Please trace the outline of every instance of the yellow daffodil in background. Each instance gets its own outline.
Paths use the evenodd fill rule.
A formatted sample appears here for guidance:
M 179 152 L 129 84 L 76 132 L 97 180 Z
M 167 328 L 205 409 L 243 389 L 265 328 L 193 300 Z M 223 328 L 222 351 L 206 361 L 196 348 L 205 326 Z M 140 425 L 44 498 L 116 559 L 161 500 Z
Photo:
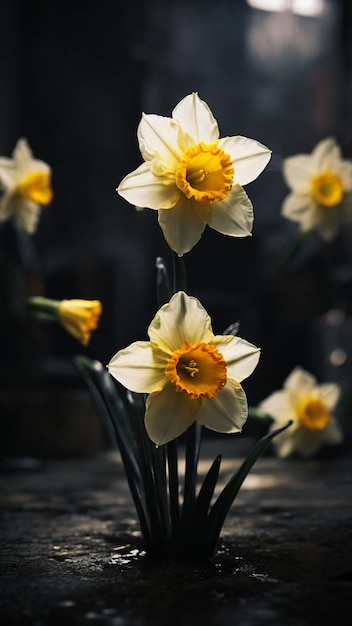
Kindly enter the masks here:
M 145 163 L 124 178 L 117 189 L 118 193 L 129 202 L 139 208 L 150 208 L 158 211 L 158 220 L 170 249 L 181 255 L 191 250 L 201 237 L 206 225 L 223 234 L 235 237 L 245 237 L 251 234 L 253 223 L 253 206 L 242 187 L 257 178 L 270 160 L 271 152 L 267 147 L 256 141 L 242 136 L 236 136 L 220 138 L 218 125 L 209 107 L 196 93 L 192 93 L 179 102 L 173 111 L 172 118 L 143 113 L 138 129 L 139 148 Z
M 49 204 L 53 196 L 51 185 L 51 167 L 41 160 L 34 159 L 30 148 L 26 139 L 20 138 L 17 143 L 13 152 L 12 158 L 0 157 L 0 190 L 2 194 L 0 201 L 0 223 L 12 218 L 19 228 L 33 234 L 36 230 L 40 214 L 41 207 Z
M 155 444 L 160 445 L 171 441 L 187 430 L 195 421 L 212 430 L 223 433 L 240 432 L 248 416 L 247 398 L 240 382 L 251 374 L 259 361 L 260 349 L 235 335 L 217 336 L 213 334 L 210 317 L 197 299 L 179 290 L 168 303 L 160 308 L 148 329 L 149 341 L 138 341 L 117 353 L 108 364 L 109 373 L 131 391 L 149 394 L 146 405 L 145 424 L 148 435 Z
M 338 384 L 330 383 L 318 384 L 315 377 L 297 366 L 287 378 L 282 389 L 273 393 L 265 400 L 258 405 L 259 409 L 274 419 L 271 429 L 278 428 L 289 420 L 293 421 L 292 425 L 273 440 L 273 444 L 279 457 L 287 457 L 295 452 L 304 458 L 312 457 L 322 446 L 340 443 L 343 439 L 342 431 L 333 413 L 340 396 L 340 388 Z
M 98 325 L 102 311 L 102 305 L 100 301 L 94 300 L 71 299 L 69 300 L 62 300 L 58 308 L 58 319 L 62 326 L 75 338 L 84 345 L 88 345 L 91 337 L 92 331 L 96 329 Z
M 102 303 L 98 300 L 72 299 L 59 300 L 60 301 L 38 296 L 28 298 L 29 307 L 34 316 L 40 319 L 50 321 L 58 321 L 67 332 L 85 346 L 87 346 L 91 338 L 91 334 L 98 326 L 102 312 Z
M 342 159 L 341 150 L 334 138 L 327 138 L 317 144 L 311 154 L 301 154 L 290 157 L 284 160 L 283 169 L 284 178 L 291 191 L 284 201 L 281 212 L 283 216 L 300 224 L 301 231 L 305 232 L 316 229 L 324 240 L 328 240 L 334 237 L 338 230 L 341 223 L 352 220 L 352 162 Z

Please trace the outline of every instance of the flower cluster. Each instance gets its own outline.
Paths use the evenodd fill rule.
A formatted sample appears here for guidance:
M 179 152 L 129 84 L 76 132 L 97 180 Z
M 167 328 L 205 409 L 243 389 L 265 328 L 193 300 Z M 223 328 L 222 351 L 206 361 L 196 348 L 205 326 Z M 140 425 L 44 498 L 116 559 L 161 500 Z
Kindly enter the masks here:
M 180 256 L 190 251 L 199 240 L 207 224 L 221 233 L 235 237 L 250 236 L 253 224 L 253 207 L 243 187 L 261 173 L 270 159 L 271 151 L 259 142 L 240 136 L 220 138 L 218 125 L 209 107 L 195 92 L 184 98 L 174 109 L 171 118 L 154 115 L 143 114 L 138 129 L 139 144 L 144 163 L 132 173 L 126 176 L 117 188 L 119 194 L 137 207 L 147 207 L 158 211 L 158 219 L 166 240 L 173 251 Z M 239 432 L 248 416 L 247 399 L 240 382 L 252 372 L 258 362 L 260 350 L 239 337 L 231 336 L 214 336 L 209 316 L 198 301 L 180 290 L 159 311 L 149 327 L 150 342 L 137 342 L 128 348 L 117 353 L 107 366 L 113 377 L 132 391 L 150 394 L 146 403 L 145 424 L 150 438 L 158 445 L 166 443 L 180 435 L 195 421 L 215 431 L 228 433 Z
M 119 448 L 139 520 L 145 549 L 155 555 L 203 559 L 213 555 L 224 520 L 248 472 L 272 440 L 278 457 L 286 457 L 295 453 L 305 457 L 313 456 L 323 445 L 340 443 L 344 437 L 334 413 L 340 397 L 340 386 L 330 383 L 319 384 L 314 376 L 297 366 L 284 383 L 283 389 L 272 393 L 256 407 L 249 407 L 242 382 L 250 376 L 259 362 L 260 348 L 238 336 L 234 326 L 222 334 L 214 334 L 210 317 L 197 298 L 188 294 L 186 289 L 184 257 L 200 240 L 206 226 L 233 238 L 251 236 L 253 227 L 253 205 L 244 188 L 262 173 L 271 158 L 271 150 L 258 141 L 239 135 L 221 138 L 218 125 L 208 105 L 194 92 L 179 101 L 169 117 L 143 113 L 137 133 L 143 163 L 123 179 L 117 188 L 118 194 L 139 210 L 147 208 L 157 211 L 159 223 L 166 241 L 174 254 L 174 277 L 171 283 L 163 258 L 157 261 L 157 285 L 159 308 L 148 328 L 149 341 L 137 341 L 113 355 L 107 366 L 83 356 L 76 356 L 75 362 L 86 382 L 107 432 Z M 299 223 L 303 234 L 316 229 L 326 241 L 335 235 L 341 223 L 352 219 L 352 163 L 342 159 L 341 151 L 333 138 L 318 143 L 311 155 L 297 155 L 284 160 L 283 177 L 291 190 L 282 207 L 282 216 Z M 41 207 L 50 204 L 52 197 L 50 166 L 34 158 L 26 140 L 19 139 L 12 158 L 0 158 L 0 221 L 13 220 L 17 227 L 33 235 L 37 225 Z M 258 442 L 215 499 L 214 495 L 221 462 L 221 454 L 212 463 L 198 492 L 199 477 L 197 473 L 202 427 L 224 434 L 240 433 L 249 416 L 271 421 L 267 434 Z M 82 345 L 87 346 L 102 314 L 102 304 L 97 300 L 55 300 L 32 295 L 28 300 L 29 310 L 39 319 L 58 322 Z M 182 485 L 179 473 L 177 442 L 181 437 L 184 444 L 185 470 Z
M 253 206 L 243 187 L 257 178 L 269 161 L 272 152 L 261 143 L 241 136 L 220 138 L 218 125 L 209 107 L 195 92 L 184 98 L 174 109 L 171 117 L 143 114 L 138 129 L 138 140 L 144 163 L 123 179 L 117 189 L 118 193 L 137 209 L 148 208 L 158 211 L 158 221 L 168 245 L 174 253 L 174 278 L 171 284 L 163 258 L 157 261 L 157 284 L 160 307 L 148 328 L 149 341 L 137 341 L 113 355 L 105 370 L 99 362 L 77 357 L 76 362 L 93 394 L 93 398 L 108 431 L 119 447 L 138 515 L 146 549 L 151 554 L 203 559 L 213 554 L 224 520 L 246 475 L 273 438 L 289 426 L 289 421 L 260 440 L 214 501 L 213 497 L 221 462 L 220 454 L 213 462 L 198 493 L 196 489 L 199 482 L 197 470 L 202 428 L 229 434 L 240 433 L 249 415 L 247 397 L 241 383 L 252 373 L 259 361 L 260 348 L 230 332 L 220 335 L 214 334 L 210 317 L 198 299 L 186 293 L 184 257 L 199 241 L 206 226 L 232 237 L 250 237 L 253 226 Z M 182 486 L 178 471 L 177 441 L 182 437 L 185 444 L 185 471 Z
M 53 193 L 51 183 L 51 167 L 46 163 L 33 157 L 32 151 L 26 139 L 22 138 L 17 141 L 12 158 L 0 157 L 0 223 L 9 221 L 14 223 L 18 229 L 24 231 L 30 235 L 34 234 L 37 228 L 42 207 L 49 205 L 53 198 Z M 102 310 L 102 303 L 96 300 L 92 301 L 80 299 L 64 300 L 59 301 L 37 296 L 28 297 L 27 302 L 29 309 L 34 316 L 45 321 L 58 321 L 66 331 L 84 346 L 88 345 L 92 333 L 98 326 Z

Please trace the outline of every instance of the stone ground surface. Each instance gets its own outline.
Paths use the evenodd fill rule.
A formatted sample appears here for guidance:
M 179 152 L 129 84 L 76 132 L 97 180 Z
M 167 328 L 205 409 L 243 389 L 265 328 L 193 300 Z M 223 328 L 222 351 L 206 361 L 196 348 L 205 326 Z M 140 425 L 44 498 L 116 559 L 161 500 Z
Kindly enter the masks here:
M 246 479 L 225 522 L 218 549 L 209 566 L 195 566 L 184 562 L 152 561 L 138 550 L 139 534 L 132 503 L 117 452 L 102 452 L 87 459 L 33 461 L 22 459 L 22 467 L 13 459 L 4 459 L 0 476 L 1 496 L 1 623 L 40 626 L 50 625 L 159 626 L 183 625 L 222 626 L 230 622 L 240 626 L 283 625 L 295 626 L 335 624 L 349 626 L 352 595 L 352 461 L 350 453 L 335 453 L 316 460 L 278 460 L 269 453 L 260 458 Z M 199 471 L 203 473 L 218 452 L 223 452 L 223 443 L 207 442 Z M 224 453 L 220 477 L 225 481 L 240 462 Z

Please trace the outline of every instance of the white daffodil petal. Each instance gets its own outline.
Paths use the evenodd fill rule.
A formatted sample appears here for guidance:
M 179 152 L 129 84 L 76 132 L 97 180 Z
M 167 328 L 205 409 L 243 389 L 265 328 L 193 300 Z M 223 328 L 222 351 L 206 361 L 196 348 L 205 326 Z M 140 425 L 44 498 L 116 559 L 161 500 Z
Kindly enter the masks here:
M 296 416 L 294 407 L 291 402 L 289 393 L 285 390 L 280 390 L 274 392 L 267 398 L 258 404 L 258 408 L 275 420 L 275 428 L 279 427 L 290 420 L 295 421 Z
M 17 142 L 13 152 L 13 156 L 16 161 L 20 164 L 31 161 L 33 156 L 32 151 L 26 139 L 21 137 Z
M 41 160 L 33 158 L 33 153 L 26 139 L 21 137 L 17 142 L 12 154 L 13 158 L 12 163 L 16 170 L 16 178 L 19 180 L 32 172 L 40 172 L 51 173 L 51 167 L 45 162 Z
M 33 159 L 30 163 L 26 163 L 20 170 L 27 174 L 31 172 L 46 172 L 51 173 L 51 167 L 46 163 L 40 160 Z
M 24 177 L 33 172 L 42 172 L 51 173 L 51 168 L 48 164 L 41 160 L 33 158 L 32 152 L 29 146 L 27 141 L 24 139 L 20 139 L 17 143 L 13 153 L 15 159 L 17 171 L 17 176 L 18 180 Z
M 153 114 L 147 114 L 143 113 L 138 127 L 137 134 L 140 150 L 144 160 L 148 162 L 155 159 L 163 163 L 166 170 L 173 171 L 175 170 L 182 155 L 177 144 L 178 126 L 171 118 Z
M 345 194 L 352 191 L 352 163 L 347 161 L 340 161 L 338 169 L 338 173 L 343 183 L 344 190 Z
M 159 177 L 152 173 L 148 164 L 144 163 L 124 178 L 118 186 L 117 191 L 122 197 L 132 204 L 141 208 L 146 207 L 157 210 L 162 208 L 169 209 L 175 205 L 179 199 L 180 193 L 175 184 L 174 178 Z
M 192 344 L 202 341 L 208 343 L 212 340 L 213 336 L 210 317 L 197 299 L 189 296 L 182 291 L 175 294 L 168 303 L 161 307 L 148 328 L 148 333 L 151 343 L 159 346 L 171 355 L 173 351 L 179 348 L 186 338 Z
M 227 383 L 223 389 L 217 393 L 215 397 L 203 400 L 199 413 L 197 417 L 197 422 L 214 431 L 224 433 L 231 433 L 240 432 L 248 416 L 248 406 L 245 392 L 238 382 L 228 379 Z
M 153 351 L 149 342 L 138 341 L 133 343 L 125 349 L 121 350 L 114 355 L 107 366 L 108 370 L 112 376 L 128 389 L 135 392 L 142 393 L 149 393 L 160 390 L 163 386 L 165 382 L 164 368 L 165 364 L 157 358 Z
M 199 240 L 206 226 L 206 222 L 201 220 L 199 216 L 199 211 L 194 210 L 194 203 L 179 193 L 177 204 L 170 210 L 159 210 L 158 217 L 159 224 L 163 232 L 165 239 L 172 250 L 181 256 L 190 251 Z
M 283 167 L 283 176 L 288 186 L 297 194 L 309 194 L 311 185 L 310 181 L 312 176 L 316 171 L 312 162 L 310 155 L 296 155 L 285 159 L 284 158 Z
M 281 458 L 285 458 L 293 454 L 295 450 L 296 446 L 295 439 L 295 434 L 292 430 L 292 426 L 289 426 L 286 430 L 279 434 L 272 440 L 277 456 Z M 278 423 L 277 423 L 271 427 L 270 432 L 278 427 Z
M 287 196 L 284 200 L 281 211 L 282 216 L 299 223 L 302 231 L 308 231 L 315 227 L 319 221 L 318 216 L 318 212 L 316 204 L 314 203 L 309 195 L 297 195 L 293 193 Z
M 216 341 L 217 350 L 221 353 L 225 360 L 227 365 L 227 373 L 229 377 L 240 382 L 249 376 L 253 371 L 257 365 L 260 357 L 260 349 L 254 345 L 237 336 L 233 336 L 232 342 L 225 339 L 223 343 Z
M 145 425 L 149 438 L 157 445 L 162 445 L 171 441 L 185 432 L 194 422 L 200 405 L 197 401 L 191 400 L 182 394 L 176 391 L 173 385 L 167 384 L 162 391 L 154 393 L 148 396 L 146 406 Z
M 337 404 L 339 400 L 341 395 L 341 391 L 340 387 L 336 384 L 332 383 L 325 383 L 320 385 L 319 386 L 319 394 L 321 398 L 329 409 L 334 409 Z
M 340 425 L 336 419 L 332 416 L 330 419 L 329 423 L 326 428 L 323 432 L 324 438 L 324 443 L 331 444 L 337 444 L 342 443 L 344 438 L 342 429 Z
M 172 117 L 177 121 L 184 131 L 186 131 L 193 139 L 195 144 L 202 142 L 210 144 L 219 138 L 219 130 L 217 122 L 213 115 L 211 110 L 207 103 L 200 99 L 197 93 L 192 93 L 184 98 L 177 104 L 172 113 Z
M 11 203 L 12 195 L 10 191 L 10 193 L 4 192 L 1 198 L 0 199 L 0 222 L 2 222 L 6 221 L 10 218 L 12 213 L 12 208 Z
M 219 146 L 224 152 L 230 155 L 235 170 L 234 177 L 234 182 L 243 186 L 255 180 L 266 167 L 271 157 L 271 152 L 266 146 L 255 140 L 241 136 L 234 136 L 220 139 Z
M 8 211 L 12 214 L 17 226 L 21 229 L 26 231 L 30 234 L 33 234 L 36 230 L 41 212 L 41 207 L 37 204 L 25 198 L 13 196 L 10 200 L 8 206 Z
M 6 157 L 2 157 L 0 160 L 0 189 L 11 190 L 15 187 L 17 180 L 17 174 L 16 167 L 12 159 Z
M 341 160 L 341 150 L 334 139 L 330 137 L 319 142 L 314 149 L 310 157 L 314 166 L 317 171 L 322 171 L 322 170 L 331 168 L 331 166 L 335 164 Z
M 252 204 L 247 195 L 240 185 L 235 185 L 223 201 L 213 203 L 212 208 L 212 214 L 209 222 L 209 226 L 220 233 L 235 237 L 243 237 L 250 236 L 252 231 L 254 217 Z
M 195 143 L 193 137 L 190 136 L 188 132 L 178 125 L 177 142 L 179 149 L 183 155 L 184 154 L 186 153 L 188 149 L 194 147 Z M 175 124 L 179 124 L 176 122 L 175 120 Z
M 315 377 L 311 374 L 299 367 L 295 367 L 286 379 L 284 385 L 285 389 L 294 391 L 299 389 L 302 394 L 306 394 L 313 389 L 312 388 L 316 386 L 317 381 Z

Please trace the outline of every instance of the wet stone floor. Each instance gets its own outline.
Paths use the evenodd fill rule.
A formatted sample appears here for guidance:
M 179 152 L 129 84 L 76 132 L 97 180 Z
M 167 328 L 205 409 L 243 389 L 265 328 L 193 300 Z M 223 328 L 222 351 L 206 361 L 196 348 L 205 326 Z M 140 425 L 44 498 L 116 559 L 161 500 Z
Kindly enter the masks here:
M 1 495 L 0 518 L 1 571 L 0 576 L 1 621 L 5 624 L 39 626 L 51 625 L 158 626 L 183 625 L 222 626 L 230 621 L 238 626 L 297 626 L 334 624 L 350 626 L 352 589 L 352 461 L 350 453 L 337 453 L 313 460 L 278 460 L 268 453 L 259 459 L 244 483 L 226 520 L 214 558 L 208 564 L 200 566 L 184 562 L 151 559 L 141 550 L 139 529 L 118 454 L 114 452 L 103 452 L 90 458 L 62 460 L 4 459 L 0 476 Z M 208 442 L 199 471 L 204 473 L 218 452 L 224 453 L 220 474 L 224 483 L 242 459 L 231 459 L 216 442 Z

